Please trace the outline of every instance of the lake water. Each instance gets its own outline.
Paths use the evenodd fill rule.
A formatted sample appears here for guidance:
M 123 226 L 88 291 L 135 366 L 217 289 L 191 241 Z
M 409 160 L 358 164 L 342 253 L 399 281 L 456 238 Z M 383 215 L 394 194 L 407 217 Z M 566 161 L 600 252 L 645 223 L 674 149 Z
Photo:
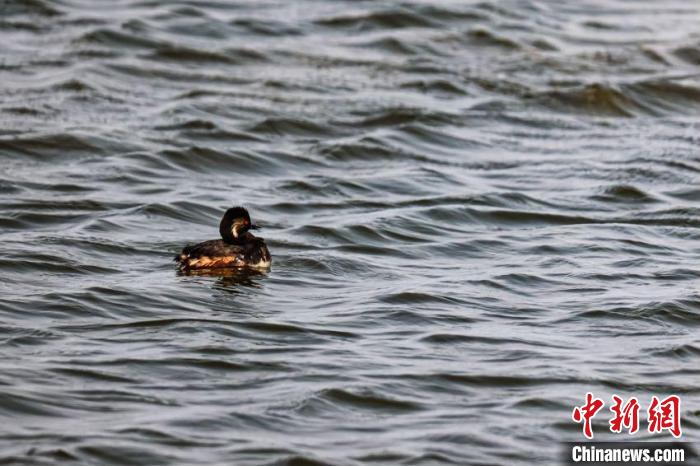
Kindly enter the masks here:
M 636 436 L 606 433 L 609 416 L 602 412 L 593 422 L 597 440 L 669 440 L 669 434 L 647 434 L 645 409 L 651 396 L 680 395 L 684 441 L 700 440 L 700 28 L 700 3 L 687 1 L 325 1 L 5 0 L 0 7 L 0 464 L 189 465 L 509 465 L 558 464 L 562 442 L 584 439 L 570 412 L 589 391 L 609 403 L 612 393 L 641 400 L 643 423 Z M 248 207 L 274 257 L 270 273 L 177 274 L 172 258 L 186 243 L 216 238 L 222 211 L 238 203 Z

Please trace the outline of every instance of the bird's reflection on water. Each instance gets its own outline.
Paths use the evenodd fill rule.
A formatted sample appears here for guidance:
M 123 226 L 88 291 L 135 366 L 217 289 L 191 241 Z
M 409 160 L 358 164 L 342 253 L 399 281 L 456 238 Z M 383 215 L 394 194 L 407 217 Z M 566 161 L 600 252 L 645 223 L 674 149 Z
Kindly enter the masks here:
M 241 287 L 252 288 L 263 288 L 260 282 L 268 277 L 269 272 L 245 268 L 219 268 L 217 269 L 205 269 L 186 271 L 177 271 L 178 276 L 214 277 L 218 278 L 213 286 L 214 289 L 222 290 L 231 293 L 237 294 L 241 292 Z

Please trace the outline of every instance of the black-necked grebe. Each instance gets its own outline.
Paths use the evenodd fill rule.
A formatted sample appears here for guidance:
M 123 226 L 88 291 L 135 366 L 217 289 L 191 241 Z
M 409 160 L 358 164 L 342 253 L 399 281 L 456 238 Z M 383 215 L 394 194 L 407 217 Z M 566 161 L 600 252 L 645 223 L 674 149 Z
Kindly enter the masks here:
M 260 228 L 256 225 L 252 224 L 247 210 L 242 207 L 235 207 L 227 210 L 220 223 L 219 229 L 222 239 L 218 240 L 211 240 L 185 247 L 179 255 L 175 257 L 175 261 L 179 263 L 179 267 L 182 271 L 203 269 L 250 267 L 260 269 L 270 268 L 271 262 L 271 256 L 263 238 L 256 237 L 248 230 Z

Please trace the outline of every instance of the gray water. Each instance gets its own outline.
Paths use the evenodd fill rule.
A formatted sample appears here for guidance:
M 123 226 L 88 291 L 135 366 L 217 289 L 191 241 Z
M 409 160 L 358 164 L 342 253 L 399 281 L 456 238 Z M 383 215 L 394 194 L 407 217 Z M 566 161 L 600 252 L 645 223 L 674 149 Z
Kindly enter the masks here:
M 693 442 L 700 438 L 700 184 L 700 4 L 692 1 L 327 1 L 3 0 L 0 9 L 0 464 L 187 465 L 321 465 L 558 464 L 562 442 L 584 440 L 570 413 L 589 390 L 608 403 L 593 425 L 597 440 L 669 440 L 669 434 L 617 434 L 606 433 L 611 393 L 640 399 L 643 420 L 651 396 L 681 395 L 683 440 Z M 171 259 L 185 244 L 216 238 L 221 212 L 238 203 L 248 207 L 274 257 L 269 274 L 178 275 Z

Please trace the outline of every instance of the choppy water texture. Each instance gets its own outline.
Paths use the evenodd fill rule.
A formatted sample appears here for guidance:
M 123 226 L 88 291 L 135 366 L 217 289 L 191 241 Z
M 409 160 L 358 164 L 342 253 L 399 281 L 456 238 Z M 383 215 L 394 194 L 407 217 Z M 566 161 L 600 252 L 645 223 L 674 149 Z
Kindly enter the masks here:
M 700 438 L 700 184 L 700 31 L 700 3 L 688 1 L 484 1 L 470 2 L 326 1 L 4 0 L 0 6 L 0 464 L 189 465 L 318 465 L 557 464 L 561 442 L 583 438 L 570 413 L 589 391 L 609 402 L 611 393 L 638 397 L 644 411 L 652 395 L 680 394 L 685 440 Z M 215 238 L 222 210 L 240 202 L 262 226 L 275 262 L 269 275 L 178 276 L 170 259 L 185 243 Z M 596 418 L 597 439 L 628 439 L 606 434 L 607 412 Z M 636 439 L 669 439 L 640 432 Z

